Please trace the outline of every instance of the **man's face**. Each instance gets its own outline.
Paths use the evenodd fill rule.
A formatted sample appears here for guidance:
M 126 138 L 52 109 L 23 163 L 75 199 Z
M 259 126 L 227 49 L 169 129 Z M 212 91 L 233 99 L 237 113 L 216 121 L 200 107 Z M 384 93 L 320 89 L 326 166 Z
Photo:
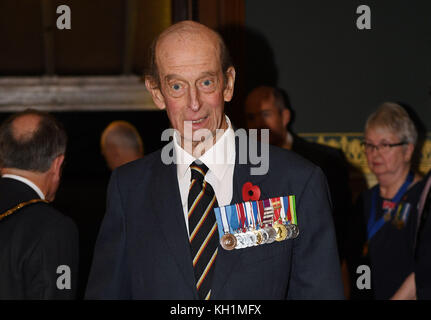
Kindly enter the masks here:
M 288 120 L 286 121 L 285 116 L 274 103 L 274 99 L 271 95 L 271 97 L 264 99 L 247 100 L 245 110 L 247 122 L 247 127 L 250 129 L 269 129 L 270 133 L 269 142 L 271 144 L 278 145 L 283 144 L 286 139 L 286 127 Z M 287 108 L 285 112 L 288 112 Z
M 215 138 L 216 129 L 227 129 L 224 113 L 224 102 L 231 100 L 233 93 L 233 87 L 235 76 L 235 71 L 233 67 L 229 68 L 227 75 L 227 84 L 223 80 L 223 74 L 220 62 L 218 42 L 204 33 L 185 34 L 172 33 L 160 40 L 156 52 L 161 88 L 150 90 L 158 107 L 162 109 L 166 108 L 172 127 L 180 132 L 181 136 L 187 141 L 191 140 L 191 136 L 186 136 L 189 131 L 193 136 L 193 144 L 199 142 L 202 135 L 202 129 L 208 129 Z

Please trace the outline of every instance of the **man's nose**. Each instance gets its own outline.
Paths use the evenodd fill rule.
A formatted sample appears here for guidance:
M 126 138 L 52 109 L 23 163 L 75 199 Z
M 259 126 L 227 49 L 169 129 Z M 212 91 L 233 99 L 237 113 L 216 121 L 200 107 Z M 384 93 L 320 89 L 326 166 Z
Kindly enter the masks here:
M 256 115 L 255 118 L 254 125 L 255 123 L 255 128 L 259 129 L 266 128 L 267 128 L 267 127 L 266 123 L 261 115 Z
M 191 86 L 189 90 L 189 99 L 188 104 L 189 102 L 189 107 L 194 111 L 198 111 L 200 108 L 201 104 L 200 93 L 198 89 L 196 87 L 192 86 Z

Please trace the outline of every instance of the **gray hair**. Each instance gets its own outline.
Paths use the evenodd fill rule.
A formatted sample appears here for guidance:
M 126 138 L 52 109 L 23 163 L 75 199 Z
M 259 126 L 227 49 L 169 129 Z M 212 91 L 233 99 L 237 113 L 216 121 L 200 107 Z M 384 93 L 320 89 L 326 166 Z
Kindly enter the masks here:
M 60 155 L 65 154 L 67 142 L 67 135 L 61 123 L 54 117 L 48 113 L 31 109 L 26 110 L 12 115 L 3 122 L 0 127 L 0 167 L 7 168 L 12 168 L 40 172 L 44 172 L 48 171 L 54 159 Z M 26 115 L 33 115 L 39 117 L 40 120 L 35 131 L 21 136 L 14 133 L 13 124 L 14 120 Z
M 142 140 L 136 128 L 130 123 L 122 120 L 118 120 L 110 123 L 105 129 L 102 134 L 101 139 L 101 147 L 103 151 L 108 143 L 110 143 L 120 147 L 127 148 L 133 150 L 138 154 L 143 154 L 144 148 Z
M 372 127 L 373 128 L 379 127 L 380 128 L 384 128 L 389 130 L 398 136 L 401 141 L 407 142 L 416 145 L 418 134 L 415 126 L 405 109 L 398 104 L 391 102 L 385 102 L 379 106 L 377 110 L 369 116 L 366 122 L 365 127 L 365 131 Z

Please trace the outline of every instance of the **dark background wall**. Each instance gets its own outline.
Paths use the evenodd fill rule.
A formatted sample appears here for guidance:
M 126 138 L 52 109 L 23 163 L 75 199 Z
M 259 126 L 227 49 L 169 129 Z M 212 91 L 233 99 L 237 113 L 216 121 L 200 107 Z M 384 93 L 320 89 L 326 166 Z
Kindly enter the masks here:
M 421 119 L 431 128 L 431 100 L 429 93 L 431 82 L 431 1 L 425 0 L 358 1 L 354 0 L 341 0 L 315 1 L 291 0 L 287 1 L 275 0 L 246 0 L 245 5 L 246 36 L 247 42 L 246 56 L 247 62 L 247 90 L 262 83 L 278 85 L 289 93 L 296 116 L 293 128 L 297 132 L 361 132 L 367 116 L 382 102 L 390 100 L 403 102 L 411 105 Z M 371 8 L 371 30 L 357 30 L 356 21 L 359 16 L 356 12 L 357 7 L 364 4 Z

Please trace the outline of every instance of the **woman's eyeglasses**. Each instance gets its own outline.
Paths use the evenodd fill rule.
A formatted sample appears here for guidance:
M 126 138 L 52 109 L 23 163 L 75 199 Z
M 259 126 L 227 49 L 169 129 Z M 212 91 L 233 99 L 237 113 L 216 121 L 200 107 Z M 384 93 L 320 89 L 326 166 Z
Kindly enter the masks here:
M 364 150 L 366 153 L 370 153 L 374 150 L 380 151 L 380 152 L 384 153 L 388 152 L 391 148 L 399 146 L 408 144 L 408 142 L 404 141 L 403 142 L 395 143 L 392 144 L 388 143 L 382 143 L 378 145 L 370 144 L 372 143 L 362 142 L 361 144 L 364 149 Z

